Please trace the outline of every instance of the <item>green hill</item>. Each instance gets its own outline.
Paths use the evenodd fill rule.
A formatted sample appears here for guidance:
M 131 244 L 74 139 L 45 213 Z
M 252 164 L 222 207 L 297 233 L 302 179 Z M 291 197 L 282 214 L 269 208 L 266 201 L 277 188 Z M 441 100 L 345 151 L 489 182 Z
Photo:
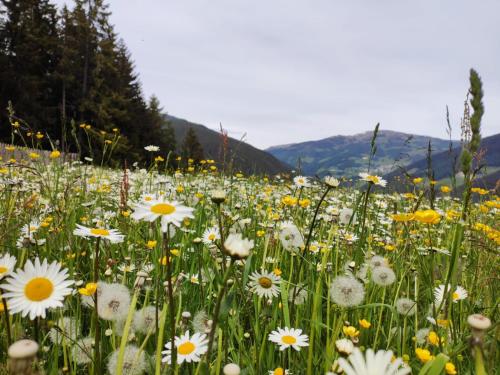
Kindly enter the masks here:
M 476 181 L 476 186 L 478 186 L 490 189 L 495 188 L 500 178 L 500 134 L 482 138 L 481 144 L 482 156 L 480 163 L 486 165 L 480 172 Z M 435 153 L 432 156 L 432 166 L 435 180 L 445 183 L 449 183 L 453 172 L 453 163 L 455 162 L 455 170 L 460 171 L 459 167 L 461 148 L 459 144 L 451 150 Z M 422 159 L 407 165 L 404 167 L 390 173 L 385 176 L 390 184 L 396 181 L 404 181 L 405 175 L 416 176 L 425 176 L 427 173 L 427 163 L 426 159 Z M 461 186 L 461 173 L 456 173 L 457 185 Z
M 291 168 L 269 153 L 256 148 L 244 142 L 229 137 L 227 141 L 228 155 L 227 159 L 233 158 L 233 170 L 247 173 L 264 174 L 273 175 L 288 172 Z M 165 115 L 165 119 L 170 122 L 175 132 L 178 150 L 179 151 L 189 127 L 193 128 L 203 148 L 205 158 L 210 159 L 214 159 L 221 164 L 223 157 L 222 146 L 223 142 L 221 134 L 202 125 L 193 123 L 170 115 Z M 226 163 L 230 160 L 226 160 Z

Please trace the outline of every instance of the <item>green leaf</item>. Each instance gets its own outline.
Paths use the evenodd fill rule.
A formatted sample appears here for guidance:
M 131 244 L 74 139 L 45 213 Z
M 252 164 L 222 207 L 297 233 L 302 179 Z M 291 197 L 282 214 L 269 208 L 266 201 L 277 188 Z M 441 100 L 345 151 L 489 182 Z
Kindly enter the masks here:
M 434 360 L 430 361 L 420 370 L 419 375 L 437 375 L 441 374 L 447 363 L 449 359 L 449 357 L 441 352 Z

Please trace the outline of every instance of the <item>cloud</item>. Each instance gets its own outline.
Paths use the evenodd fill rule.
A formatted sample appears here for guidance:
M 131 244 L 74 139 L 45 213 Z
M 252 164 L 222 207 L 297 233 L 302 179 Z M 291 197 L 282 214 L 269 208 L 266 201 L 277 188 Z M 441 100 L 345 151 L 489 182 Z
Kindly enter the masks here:
M 500 75 L 497 64 L 500 59 L 499 24 L 500 2 L 492 0 L 471 3 L 465 0 L 421 1 L 388 0 L 347 2 L 330 0 L 305 1 L 195 0 L 111 0 L 112 21 L 130 49 L 146 95 L 157 94 L 168 113 L 217 129 L 220 122 L 235 138 L 247 133 L 247 141 L 259 147 L 317 139 L 338 134 L 353 134 L 372 129 L 378 121 L 384 129 L 445 137 L 445 107 L 449 104 L 455 139 L 459 137 L 459 124 L 468 83 L 468 71 L 471 66 L 478 70 L 484 81 L 486 111 L 483 126 L 484 135 L 500 132 Z

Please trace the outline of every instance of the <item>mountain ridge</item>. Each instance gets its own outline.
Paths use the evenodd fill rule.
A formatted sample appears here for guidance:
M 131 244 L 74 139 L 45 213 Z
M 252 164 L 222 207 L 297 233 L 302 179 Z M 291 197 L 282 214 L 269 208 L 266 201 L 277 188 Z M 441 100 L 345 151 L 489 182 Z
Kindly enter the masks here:
M 291 168 L 287 164 L 282 162 L 266 151 L 257 148 L 243 141 L 231 137 L 227 137 L 227 143 L 228 153 L 231 154 L 234 162 L 233 167 L 234 171 L 241 171 L 245 173 L 266 174 L 272 175 L 289 172 Z M 204 125 L 191 122 L 188 120 L 164 113 L 164 118 L 166 122 L 170 123 L 174 130 L 177 143 L 177 151 L 180 152 L 182 143 L 187 132 L 190 127 L 195 131 L 196 135 L 204 150 L 205 158 L 212 159 L 222 164 L 223 160 L 221 149 L 223 141 L 220 132 L 211 129 Z
M 328 174 L 346 177 L 352 177 L 367 169 L 373 132 L 368 131 L 354 135 L 338 135 L 317 140 L 285 145 L 279 145 L 265 149 L 283 162 L 300 169 L 300 173 L 308 175 L 324 175 Z M 389 173 L 399 165 L 404 166 L 426 157 L 429 140 L 435 152 L 445 151 L 451 147 L 455 147 L 459 142 L 455 140 L 449 140 L 388 130 L 379 130 L 376 141 L 377 151 L 371 165 L 373 171 L 382 175 Z

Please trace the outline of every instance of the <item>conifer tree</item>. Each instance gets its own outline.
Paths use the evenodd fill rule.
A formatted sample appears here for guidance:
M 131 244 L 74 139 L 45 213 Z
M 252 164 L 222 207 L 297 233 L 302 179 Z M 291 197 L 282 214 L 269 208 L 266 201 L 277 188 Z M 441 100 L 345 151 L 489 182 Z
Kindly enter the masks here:
M 183 142 L 182 149 L 182 155 L 184 159 L 190 158 L 194 160 L 196 163 L 203 159 L 204 159 L 204 152 L 202 146 L 199 141 L 197 137 L 196 133 L 192 127 L 189 127 Z

